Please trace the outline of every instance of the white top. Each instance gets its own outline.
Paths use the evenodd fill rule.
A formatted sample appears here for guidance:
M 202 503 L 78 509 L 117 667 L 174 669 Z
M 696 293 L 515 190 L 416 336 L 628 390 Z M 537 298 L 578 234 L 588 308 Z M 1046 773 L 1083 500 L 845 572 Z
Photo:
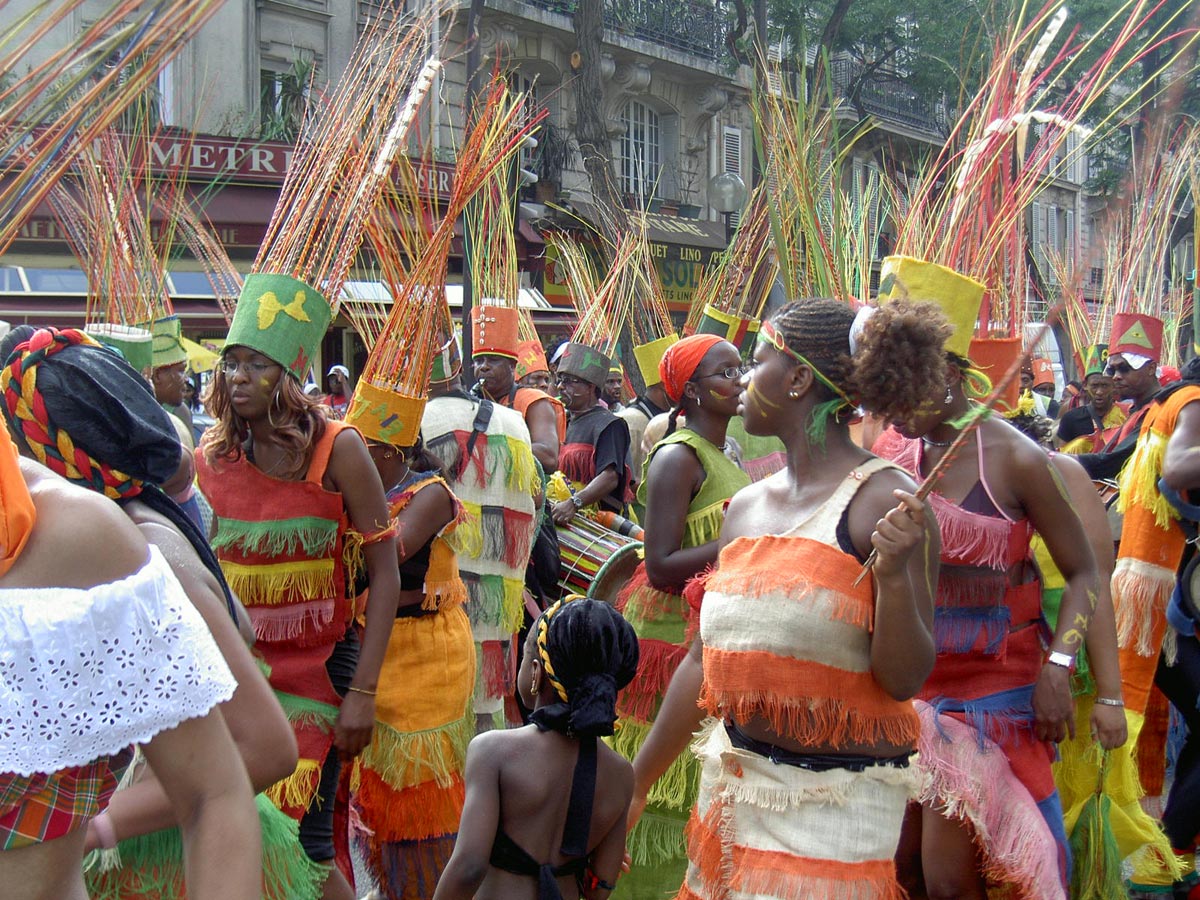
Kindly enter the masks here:
M 151 546 L 149 560 L 140 570 L 121 580 L 92 588 L 0 589 L 0 773 L 51 773 L 116 753 L 131 744 L 142 743 L 188 719 L 198 717 L 231 697 L 237 684 L 210 633 L 157 548 Z

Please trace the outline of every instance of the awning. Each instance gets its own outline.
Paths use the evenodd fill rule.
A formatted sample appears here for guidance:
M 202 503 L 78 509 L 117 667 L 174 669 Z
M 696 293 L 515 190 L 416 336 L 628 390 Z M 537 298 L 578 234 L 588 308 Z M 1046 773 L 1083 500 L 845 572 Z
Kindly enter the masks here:
M 645 216 L 646 230 L 653 258 L 671 261 L 680 260 L 708 264 L 714 255 L 725 250 L 727 243 L 724 223 L 666 215 L 651 212 L 641 213 L 630 210 L 628 216 Z M 594 205 L 581 202 L 572 202 L 571 206 L 578 218 L 589 224 L 598 222 L 600 217 Z

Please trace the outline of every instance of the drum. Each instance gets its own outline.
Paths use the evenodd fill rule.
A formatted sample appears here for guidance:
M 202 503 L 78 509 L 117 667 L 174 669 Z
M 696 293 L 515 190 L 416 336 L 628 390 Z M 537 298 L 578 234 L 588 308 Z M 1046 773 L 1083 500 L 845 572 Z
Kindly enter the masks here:
M 567 526 L 556 525 L 560 549 L 560 584 L 563 594 L 576 593 L 613 603 L 622 587 L 631 577 L 641 559 L 642 542 L 608 529 L 586 516 L 578 515 Z
M 1108 480 L 1096 480 L 1092 482 L 1098 491 L 1107 512 L 1110 529 L 1114 543 L 1120 543 L 1123 522 L 1123 514 L 1117 508 L 1117 503 L 1120 495 L 1119 486 L 1116 481 Z

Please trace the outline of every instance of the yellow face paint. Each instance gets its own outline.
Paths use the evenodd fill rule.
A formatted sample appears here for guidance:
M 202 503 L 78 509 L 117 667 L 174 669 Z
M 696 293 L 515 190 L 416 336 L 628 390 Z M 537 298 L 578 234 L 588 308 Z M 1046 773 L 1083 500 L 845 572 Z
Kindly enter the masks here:
M 261 390 L 266 391 L 270 389 L 270 381 L 266 378 L 261 378 L 259 382 L 259 386 Z
M 752 396 L 756 402 L 770 409 L 780 409 L 781 405 L 770 400 L 762 395 L 756 388 L 754 381 L 752 379 L 747 387 L 746 392 L 748 396 Z

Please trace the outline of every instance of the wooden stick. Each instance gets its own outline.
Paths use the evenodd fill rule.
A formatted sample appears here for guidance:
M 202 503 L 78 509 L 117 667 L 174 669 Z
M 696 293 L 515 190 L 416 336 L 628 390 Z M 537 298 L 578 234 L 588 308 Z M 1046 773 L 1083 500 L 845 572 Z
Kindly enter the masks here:
M 1011 383 L 1019 376 L 1025 361 L 1031 357 L 1033 350 L 1040 342 L 1057 318 L 1062 308 L 1061 303 L 1052 308 L 1032 341 L 1027 345 L 1031 348 L 1024 351 L 1005 374 L 968 423 L 958 434 L 943 456 L 919 486 L 914 496 L 923 502 L 949 468 L 969 437 L 995 407 Z M 852 585 L 858 586 L 871 569 L 878 556 L 878 551 L 873 548 Z

